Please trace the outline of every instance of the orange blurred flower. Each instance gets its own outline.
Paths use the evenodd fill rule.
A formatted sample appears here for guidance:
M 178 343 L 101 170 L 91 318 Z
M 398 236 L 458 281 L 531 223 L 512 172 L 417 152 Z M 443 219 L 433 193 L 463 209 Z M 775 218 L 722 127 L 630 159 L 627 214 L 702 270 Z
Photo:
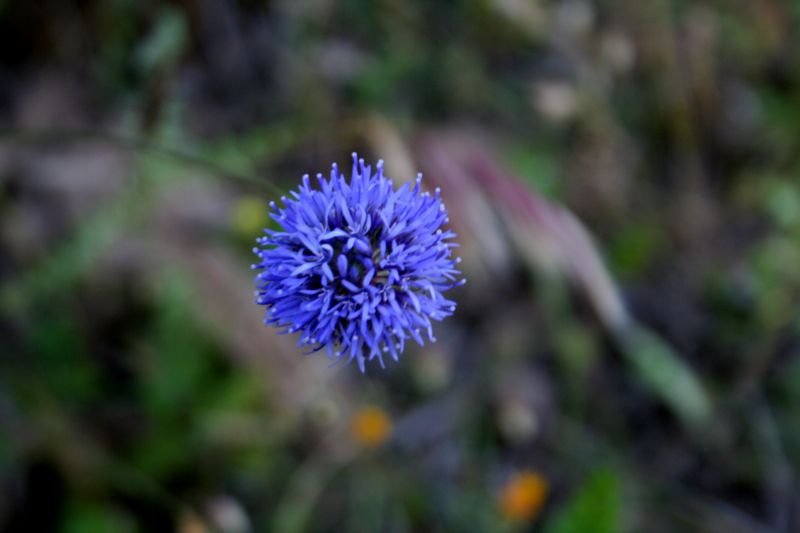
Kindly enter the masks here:
M 359 409 L 354 414 L 351 420 L 351 432 L 353 439 L 361 445 L 368 448 L 375 448 L 383 444 L 388 438 L 392 429 L 392 422 L 388 414 L 383 410 L 377 407 L 370 406 Z
M 530 521 L 538 515 L 545 501 L 548 491 L 548 483 L 543 477 L 534 472 L 521 472 L 511 477 L 502 489 L 498 502 L 501 514 L 506 518 L 516 521 Z

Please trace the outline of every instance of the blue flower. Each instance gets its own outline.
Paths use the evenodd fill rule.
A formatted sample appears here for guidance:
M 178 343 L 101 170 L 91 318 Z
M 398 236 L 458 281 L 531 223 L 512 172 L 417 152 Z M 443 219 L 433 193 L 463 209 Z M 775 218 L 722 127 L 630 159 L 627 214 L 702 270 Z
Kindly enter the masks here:
M 256 302 L 267 307 L 264 322 L 282 329 L 281 333 L 299 333 L 298 345 L 308 347 L 309 353 L 324 349 L 334 362 L 356 360 L 363 373 L 366 361 L 377 360 L 383 368 L 386 354 L 396 361 L 409 338 L 424 345 L 424 335 L 433 343 L 432 323 L 453 314 L 457 304 L 443 296 L 444 292 L 465 282 L 456 266 L 461 260 L 452 256 L 455 233 L 441 227 L 449 221 L 438 187 L 433 194 L 421 190 L 421 176 L 397 189 L 383 174 L 383 161 L 378 161 L 375 171 L 354 153 L 352 174 L 349 183 L 333 163 L 329 180 L 317 173 L 318 189 L 313 189 L 308 175 L 303 176 L 300 188 L 281 198 L 283 208 L 270 201 L 270 215 L 281 227 L 280 231 L 266 229 L 253 252 L 261 259 L 252 267 L 261 271 L 256 278 Z

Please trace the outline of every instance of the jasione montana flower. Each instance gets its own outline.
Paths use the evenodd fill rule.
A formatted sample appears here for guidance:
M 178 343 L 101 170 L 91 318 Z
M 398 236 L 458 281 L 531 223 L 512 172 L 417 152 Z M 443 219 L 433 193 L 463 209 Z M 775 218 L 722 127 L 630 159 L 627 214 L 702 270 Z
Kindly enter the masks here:
M 256 302 L 267 307 L 264 323 L 280 327 L 283 333 L 299 333 L 298 345 L 307 347 L 311 353 L 325 348 L 333 362 L 356 360 L 363 373 L 366 361 L 377 360 L 383 367 L 386 354 L 397 360 L 409 338 L 424 345 L 424 335 L 433 343 L 432 320 L 441 320 L 454 312 L 456 303 L 442 296 L 444 292 L 465 282 L 456 266 L 461 260 L 452 256 L 454 232 L 442 227 L 449 221 L 438 187 L 433 194 L 421 190 L 421 173 L 414 183 L 407 183 L 396 190 L 390 180 L 383 175 L 383 161 L 378 161 L 375 171 L 354 153 L 352 173 L 349 182 L 333 163 L 329 180 L 317 173 L 318 188 L 312 188 L 309 176 L 304 175 L 299 189 L 281 198 L 282 207 L 270 201 L 270 216 L 282 227 L 279 231 L 267 229 L 254 250 L 260 261 L 252 266 L 261 271 L 256 278 Z

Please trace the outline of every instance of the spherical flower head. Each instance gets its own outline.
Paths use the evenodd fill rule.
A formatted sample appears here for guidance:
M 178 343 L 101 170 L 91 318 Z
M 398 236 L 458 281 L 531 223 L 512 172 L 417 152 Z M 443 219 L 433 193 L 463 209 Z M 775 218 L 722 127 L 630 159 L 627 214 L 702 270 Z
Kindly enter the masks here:
M 447 290 L 464 283 L 456 266 L 460 259 L 453 257 L 455 233 L 443 227 L 449 220 L 438 187 L 433 194 L 422 190 L 420 173 L 415 181 L 395 189 L 391 181 L 383 175 L 383 162 L 379 160 L 374 171 L 353 153 L 353 168 L 349 182 L 333 164 L 329 179 L 317 174 L 318 188 L 312 188 L 309 176 L 305 175 L 299 188 L 281 199 L 283 206 L 270 201 L 270 215 L 282 228 L 278 230 L 266 230 L 254 251 L 261 260 L 252 267 L 261 271 L 256 278 L 256 302 L 267 307 L 264 323 L 281 328 L 281 333 L 299 333 L 298 345 L 308 348 L 309 353 L 325 349 L 333 362 L 355 360 L 363 373 L 367 361 L 376 360 L 383 367 L 387 355 L 396 361 L 410 338 L 423 346 L 425 337 L 433 343 L 432 322 L 444 319 L 455 311 L 456 304 L 443 295 Z

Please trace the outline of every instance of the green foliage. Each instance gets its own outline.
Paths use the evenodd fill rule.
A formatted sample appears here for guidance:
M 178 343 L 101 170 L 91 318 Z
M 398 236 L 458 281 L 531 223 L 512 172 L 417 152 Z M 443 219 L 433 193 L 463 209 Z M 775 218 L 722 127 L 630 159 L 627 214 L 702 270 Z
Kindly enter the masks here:
M 610 250 L 610 261 L 612 270 L 622 278 L 630 277 L 634 278 L 643 275 L 654 259 L 659 249 L 663 244 L 661 236 L 655 224 L 650 222 L 639 224 L 627 225 L 621 229 L 612 242 Z
M 627 333 L 622 343 L 623 352 L 628 362 L 644 385 L 669 406 L 682 421 L 690 427 L 697 429 L 709 421 L 712 413 L 711 401 L 705 388 L 694 373 L 663 340 L 645 329 L 634 328 Z
M 545 533 L 619 533 L 621 529 L 621 519 L 623 504 L 621 492 L 620 481 L 615 471 L 611 469 L 603 469 L 596 471 L 560 510 L 553 517 L 545 529 Z
M 138 393 L 150 421 L 149 427 L 140 435 L 141 442 L 137 449 L 136 464 L 145 471 L 161 477 L 177 469 L 190 467 L 191 461 L 196 460 L 187 450 L 198 450 L 201 443 L 201 420 L 207 415 L 206 406 L 226 383 L 215 366 L 217 354 L 204 331 L 200 328 L 192 309 L 193 302 L 190 289 L 178 274 L 173 273 L 160 280 L 155 320 L 151 332 L 144 337 L 149 340 L 140 356 L 141 379 Z
M 109 247 L 119 236 L 125 223 L 129 221 L 142 206 L 140 183 L 136 180 L 119 196 L 116 202 L 92 216 L 92 220 L 82 225 L 75 234 L 59 245 L 41 262 L 14 282 L 0 285 L 0 308 L 8 312 L 18 312 L 24 309 L 34 301 L 46 297 L 55 297 L 74 286 L 75 282 L 91 268 L 98 255 Z
M 770 400 L 778 407 L 776 417 L 780 434 L 778 438 L 785 443 L 787 459 L 792 468 L 796 469 L 800 468 L 800 359 L 795 359 L 777 379 L 769 391 Z
M 508 154 L 507 158 L 511 167 L 522 178 L 526 180 L 537 193 L 546 198 L 556 200 L 561 199 L 564 193 L 561 178 L 558 171 L 558 163 L 551 148 L 547 147 L 540 147 L 511 143 L 506 150 Z
M 64 518 L 61 533 L 105 533 L 112 532 L 125 533 L 137 531 L 134 520 L 128 515 L 101 502 L 75 500 L 68 503 Z
M 131 51 L 137 44 L 137 26 L 136 22 L 138 7 L 145 3 L 134 0 L 111 0 L 98 5 L 97 23 L 103 44 L 95 59 L 94 70 L 101 86 L 107 91 L 112 94 L 131 91 L 135 86 L 133 73 L 134 69 Z
M 83 338 L 83 333 L 74 317 L 67 313 L 50 312 L 42 315 L 29 333 L 30 348 L 40 377 L 49 391 L 57 397 L 59 401 L 72 407 L 80 406 L 97 394 L 98 377 L 95 366 L 89 357 Z
M 160 71 L 171 68 L 176 64 L 187 44 L 188 36 L 188 30 L 184 12 L 173 8 L 166 8 L 156 19 L 157 23 L 150 34 L 139 44 L 137 52 L 137 61 L 145 76 L 151 76 Z
M 783 228 L 789 230 L 796 228 L 800 225 L 800 192 L 796 184 L 786 181 L 776 181 L 773 187 L 766 188 L 766 202 L 769 213 L 776 222 Z

